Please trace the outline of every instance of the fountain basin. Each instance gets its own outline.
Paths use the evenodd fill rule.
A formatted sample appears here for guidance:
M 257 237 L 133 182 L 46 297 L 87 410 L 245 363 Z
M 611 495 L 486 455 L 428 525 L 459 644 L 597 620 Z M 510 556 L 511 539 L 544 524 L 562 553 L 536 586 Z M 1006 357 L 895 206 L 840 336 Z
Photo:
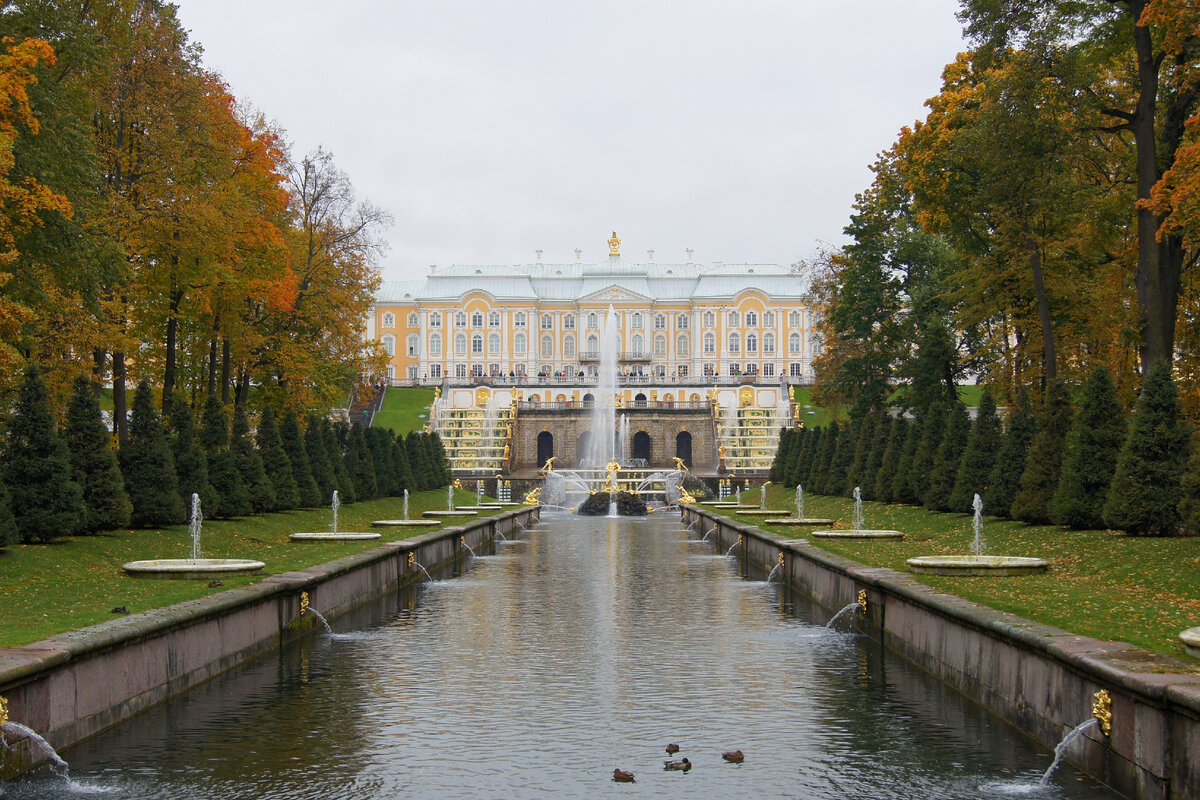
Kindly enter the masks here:
M 294 541 L 355 541 L 377 539 L 381 537 L 380 533 L 360 532 L 303 532 L 291 534 L 288 538 Z
M 123 569 L 134 577 L 177 579 L 211 579 L 215 577 L 230 576 L 257 572 L 265 566 L 264 562 L 246 559 L 202 559 L 162 559 L 134 561 L 123 564 Z
M 1186 630 L 1179 634 L 1179 638 L 1190 655 L 1196 658 L 1200 658 L 1200 627 L 1195 627 Z
M 501 506 L 483 504 L 485 505 L 466 506 L 456 507 L 456 511 L 471 511 L 475 512 L 482 511 L 490 511 L 499 510 Z
M 1009 576 L 1042 573 L 1048 569 L 1049 562 L 1043 559 L 1030 557 L 975 555 L 964 555 L 960 556 L 935 556 L 911 558 L 906 561 L 913 573 L 955 576 Z
M 905 534 L 897 530 L 871 529 L 848 529 L 844 530 L 825 530 L 813 531 L 810 535 L 816 538 L 847 540 L 886 540 L 897 541 L 905 539 Z
M 748 506 L 744 505 L 739 502 L 729 501 L 701 501 L 701 505 L 709 506 L 715 508 L 751 508 L 754 506 Z
M 799 518 L 793 517 L 791 518 L 771 518 L 763 520 L 765 524 L 784 525 L 832 525 L 835 520 L 824 518 Z
M 370 522 L 373 527 L 410 527 L 433 526 L 438 526 L 442 524 L 439 520 L 425 520 L 377 520 Z
M 783 515 L 789 512 L 785 509 L 763 509 L 755 508 L 746 510 L 735 510 L 735 515 L 752 516 L 762 516 Z
M 422 512 L 424 516 L 435 517 L 475 516 L 479 512 L 471 510 L 456 510 L 452 511 L 446 510 L 430 510 Z

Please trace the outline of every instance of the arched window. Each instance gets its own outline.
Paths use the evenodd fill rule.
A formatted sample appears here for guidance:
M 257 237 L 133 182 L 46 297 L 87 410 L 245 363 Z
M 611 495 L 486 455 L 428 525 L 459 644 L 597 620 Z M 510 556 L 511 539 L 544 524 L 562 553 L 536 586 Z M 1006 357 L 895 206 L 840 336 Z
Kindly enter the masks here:
M 687 357 L 690 353 L 690 337 L 685 333 L 677 336 L 676 353 L 677 357 Z
M 654 356 L 665 357 L 667 348 L 666 345 L 666 337 L 662 335 L 656 335 L 654 341 Z
M 467 355 L 467 338 L 465 334 L 460 333 L 455 336 L 455 355 Z
M 775 327 L 776 323 L 775 312 L 771 311 L 764 311 L 763 316 L 763 327 Z
M 715 354 L 715 336 L 711 333 L 705 333 L 703 340 L 703 350 L 705 354 Z
M 407 347 L 407 356 L 414 357 L 418 355 L 419 339 L 418 334 L 415 333 L 408 335 L 406 343 Z
M 474 328 L 479 328 L 483 327 L 484 319 L 482 312 L 476 311 L 471 314 L 471 326 Z
M 594 357 L 598 355 L 598 337 L 592 335 L 587 338 L 587 351 L 588 355 Z
M 799 333 L 794 332 L 789 335 L 789 353 L 801 353 L 801 337 Z
M 434 328 L 441 328 L 442 318 L 441 313 L 433 312 L 429 314 L 428 321 L 429 327 Z
M 740 336 L 736 333 L 730 333 L 728 340 L 728 353 L 740 353 Z
M 745 323 L 747 327 L 757 327 L 758 321 L 757 313 L 753 311 L 747 311 L 745 315 Z
M 416 312 L 410 312 L 407 317 L 407 327 L 418 327 L 418 316 Z
M 757 353 L 758 349 L 758 341 L 757 336 L 753 333 L 749 333 L 746 337 L 746 353 Z
M 768 332 L 763 334 L 762 345 L 764 354 L 775 354 L 775 334 L 771 332 Z
M 395 317 L 391 312 L 383 314 L 381 326 L 385 328 L 391 328 L 395 327 Z
M 801 314 L 798 310 L 789 311 L 788 322 L 789 327 L 797 328 L 801 326 Z
M 497 312 L 493 311 L 488 314 L 488 327 L 500 327 L 501 321 L 501 315 Z
M 526 320 L 527 318 L 525 312 L 517 312 L 514 316 L 514 327 L 519 327 L 521 328 L 526 327 Z
M 643 315 L 640 313 L 633 313 L 631 319 L 631 328 L 636 329 L 643 329 Z
M 391 334 L 386 334 L 381 337 L 381 342 L 386 353 L 390 356 L 395 356 L 395 337 Z
M 550 314 L 542 314 L 540 318 L 540 327 L 544 330 L 553 330 L 553 316 Z
M 471 341 L 471 351 L 473 355 L 481 355 L 483 352 L 483 338 L 481 334 L 473 334 Z
M 587 327 L 590 329 L 599 329 L 599 319 L 597 313 L 589 313 L 587 319 Z
M 442 356 L 442 339 L 439 333 L 434 333 L 430 335 L 429 346 L 429 351 L 431 356 Z
M 685 330 L 689 328 L 689 317 L 685 314 L 678 314 L 676 320 L 676 327 L 680 330 Z
M 657 314 L 654 318 L 654 328 L 657 330 L 662 330 L 666 329 L 666 315 L 662 314 Z
M 575 358 L 575 340 L 574 336 L 567 336 L 564 341 L 564 353 L 563 351 L 564 358 Z
M 554 347 L 553 344 L 553 337 L 549 335 L 545 335 L 541 337 L 540 348 L 540 353 L 543 358 L 548 358 L 553 356 Z
M 563 318 L 563 325 L 564 329 L 573 330 L 576 328 L 576 316 L 573 314 L 566 314 Z
M 641 355 L 643 352 L 643 340 L 641 335 L 634 335 L 631 342 L 632 352 L 635 356 Z
M 736 311 L 728 311 L 728 325 L 731 327 L 738 327 L 739 323 L 739 313 Z
M 521 356 L 526 356 L 526 337 L 524 333 L 517 333 L 514 338 L 514 355 Z
M 455 327 L 466 327 L 467 321 L 467 315 L 463 312 L 457 312 L 455 315 Z
M 499 334 L 493 333 L 488 336 L 488 351 L 489 355 L 500 355 L 501 341 Z
M 711 311 L 706 311 L 703 316 L 703 326 L 710 328 L 715 326 L 715 313 Z

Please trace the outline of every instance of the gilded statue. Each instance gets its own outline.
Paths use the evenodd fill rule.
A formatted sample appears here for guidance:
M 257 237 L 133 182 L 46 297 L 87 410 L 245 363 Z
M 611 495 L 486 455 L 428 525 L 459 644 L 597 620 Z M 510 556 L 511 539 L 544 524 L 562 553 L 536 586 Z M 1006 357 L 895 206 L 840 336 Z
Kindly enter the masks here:
M 610 255 L 615 256 L 620 256 L 620 247 L 621 241 L 618 237 L 615 229 L 612 233 L 612 237 L 607 242 L 610 249 Z
M 672 459 L 676 462 L 676 470 L 684 472 L 688 471 L 683 459 L 679 457 L 675 457 Z
M 553 471 L 552 465 L 556 458 L 556 456 L 552 456 L 547 459 L 542 468 L 543 472 L 549 473 Z
M 540 498 L 541 487 L 537 487 L 525 494 L 524 503 L 526 505 L 540 505 Z

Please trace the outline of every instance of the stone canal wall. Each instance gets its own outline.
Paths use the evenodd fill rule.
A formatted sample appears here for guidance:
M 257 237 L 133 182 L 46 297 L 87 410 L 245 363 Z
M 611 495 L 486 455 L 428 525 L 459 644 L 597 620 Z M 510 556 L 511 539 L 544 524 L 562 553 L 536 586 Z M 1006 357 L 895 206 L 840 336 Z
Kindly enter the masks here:
M 300 594 L 307 591 L 311 606 L 327 617 L 337 616 L 398 588 L 425 578 L 416 563 L 433 572 L 452 565 L 466 556 L 463 541 L 475 550 L 539 516 L 537 507 L 522 507 L 489 517 L 388 544 L 311 568 L 269 576 L 259 583 L 55 636 L 29 645 L 0 649 L 0 696 L 7 699 L 10 719 L 34 729 L 56 748 L 71 745 L 264 652 L 311 631 L 316 622 L 312 615 L 300 616 Z M 0 751 L 0 781 L 46 759 L 26 740 Z
M 1051 748 L 1076 726 L 1092 717 L 1093 694 L 1103 689 L 1111 693 L 1112 735 L 1106 738 L 1093 727 L 1068 749 L 1067 759 L 1125 795 L 1138 800 L 1179 800 L 1200 798 L 1200 672 L 1197 665 L 1154 654 L 1125 643 L 1094 640 L 992 609 L 926 586 L 895 570 L 868 567 L 792 539 L 779 536 L 691 505 L 683 510 L 685 521 L 704 531 L 717 528 L 710 537 L 723 552 L 741 538 L 742 544 L 730 553 L 765 570 L 773 568 L 782 552 L 785 581 L 834 612 L 856 601 L 860 590 L 866 590 L 867 611 L 852 618 L 866 632 Z

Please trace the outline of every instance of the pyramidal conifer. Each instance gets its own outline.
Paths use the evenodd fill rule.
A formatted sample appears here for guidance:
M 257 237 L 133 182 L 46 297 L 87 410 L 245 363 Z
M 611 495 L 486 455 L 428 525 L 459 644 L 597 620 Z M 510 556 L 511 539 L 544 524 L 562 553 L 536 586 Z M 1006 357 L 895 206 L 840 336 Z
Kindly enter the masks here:
M 1081 404 L 1066 442 L 1060 479 L 1048 507 L 1050 522 L 1079 529 L 1094 529 L 1103 527 L 1103 509 L 1115 471 L 1117 458 L 1125 439 L 1125 422 L 1124 411 L 1117 398 L 1116 386 L 1107 367 L 1099 366 L 1090 373 L 1084 385 Z
M 130 420 L 129 441 L 119 450 L 119 459 L 132 506 L 131 524 L 136 527 L 159 527 L 180 524 L 186 519 L 187 511 L 179 494 L 174 461 L 161 420 L 154 406 L 153 393 L 147 381 L 142 381 L 135 391 Z
M 958 469 L 970 435 L 970 421 L 968 413 L 961 401 L 954 401 L 947 412 L 944 431 L 936 455 L 923 498 L 923 502 L 926 508 L 939 511 L 952 511 L 949 501 L 958 473 Z
M 319 490 L 320 498 L 319 506 L 331 503 L 332 492 L 339 488 L 326 447 L 325 428 L 320 417 L 316 415 L 309 415 L 304 436 L 305 447 L 312 473 Z
M 909 436 L 911 426 L 907 419 L 902 416 L 898 416 L 892 420 L 888 441 L 883 453 L 880 467 L 877 474 L 874 490 L 874 499 L 880 502 L 895 502 L 893 490 L 895 480 Z
M 1066 434 L 1070 430 L 1073 414 L 1067 391 L 1061 380 L 1049 382 L 1038 422 L 1038 429 L 1031 443 L 1025 469 L 1021 477 L 1019 488 L 1012 502 L 1011 513 L 1012 518 L 1032 524 L 1043 524 L 1049 522 L 1049 503 L 1054 494 L 1060 477 Z
M 90 532 L 127 528 L 131 522 L 132 507 L 112 442 L 112 437 L 103 421 L 94 384 L 86 375 L 80 375 L 75 379 L 72 395 L 68 405 L 64 437 L 71 468 L 72 479 L 82 488 L 85 511 L 83 529 Z
M 289 462 L 298 492 L 298 507 L 317 507 L 325 504 L 315 479 L 307 453 L 304 436 L 301 432 L 297 415 L 289 410 L 283 417 L 279 429 L 281 444 Z
M 297 508 L 300 504 L 298 489 L 293 472 L 291 462 L 283 447 L 275 421 L 274 410 L 268 405 L 262 412 L 255 438 L 260 459 L 274 490 L 275 501 L 270 510 L 276 511 Z
M 841 425 L 834 419 L 830 424 L 823 429 L 821 445 L 813 477 L 810 479 L 812 486 L 805 485 L 805 490 L 820 494 L 826 494 L 826 486 L 829 480 L 829 475 L 838 447 L 838 440 L 841 434 Z
M 988 481 L 1001 445 L 1003 433 L 993 394 L 989 387 L 984 387 L 975 419 L 972 424 L 968 441 L 960 462 L 953 489 L 948 499 L 950 510 L 962 513 L 972 513 L 974 494 L 985 495 Z
M 216 518 L 230 518 L 248 515 L 252 509 L 249 494 L 243 482 L 235 454 L 229 448 L 228 421 L 221 401 L 213 394 L 206 399 L 200 434 L 200 440 L 206 456 L 210 483 L 215 490 L 218 501 L 216 507 L 208 514 Z
M 1005 518 L 1011 518 L 1011 507 L 1019 487 L 1021 477 L 1025 470 L 1029 449 L 1037 429 L 1036 417 L 1027 392 L 1023 389 L 1018 392 L 1015 404 L 1009 412 L 1005 431 L 997 458 L 989 477 L 984 502 L 989 514 Z
M 202 513 L 214 514 L 219 504 L 219 499 L 208 478 L 207 457 L 197 441 L 194 418 L 182 394 L 177 392 L 170 403 L 169 420 L 172 433 L 171 441 L 180 497 L 190 511 L 192 494 L 200 496 Z

